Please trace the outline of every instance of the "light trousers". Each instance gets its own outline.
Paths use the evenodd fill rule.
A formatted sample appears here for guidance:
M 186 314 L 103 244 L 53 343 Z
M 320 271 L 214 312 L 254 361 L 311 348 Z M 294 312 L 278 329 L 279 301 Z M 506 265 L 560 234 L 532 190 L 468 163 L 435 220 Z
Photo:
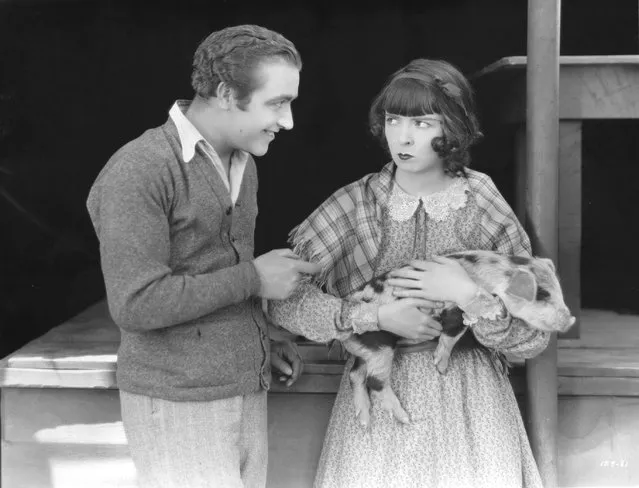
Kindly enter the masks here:
M 202 402 L 175 402 L 120 391 L 122 417 L 126 435 L 137 473 L 140 488 L 265 488 L 268 453 L 267 434 L 267 397 L 265 391 L 226 399 Z

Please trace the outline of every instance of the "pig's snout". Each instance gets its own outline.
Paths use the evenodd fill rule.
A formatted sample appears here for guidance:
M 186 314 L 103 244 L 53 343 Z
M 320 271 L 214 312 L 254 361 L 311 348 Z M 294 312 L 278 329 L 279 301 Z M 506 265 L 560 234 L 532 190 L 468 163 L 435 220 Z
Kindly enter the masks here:
M 575 324 L 576 318 L 570 314 L 571 313 L 567 310 L 560 312 L 560 331 L 563 332 L 567 331 L 571 327 Z

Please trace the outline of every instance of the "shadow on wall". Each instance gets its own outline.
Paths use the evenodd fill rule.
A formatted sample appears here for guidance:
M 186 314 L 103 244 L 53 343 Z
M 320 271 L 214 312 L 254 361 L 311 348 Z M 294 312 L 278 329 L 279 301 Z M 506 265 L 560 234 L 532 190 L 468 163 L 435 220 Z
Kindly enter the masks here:
M 3 229 L 0 245 L 0 355 L 4 355 L 75 314 L 104 295 L 96 239 L 84 207 L 90 185 L 111 154 L 150 127 L 162 124 L 174 99 L 192 96 L 189 80 L 191 59 L 195 47 L 210 31 L 237 23 L 258 23 L 279 31 L 294 41 L 305 59 L 299 97 L 294 106 L 296 127 L 291 133 L 281 133 L 269 152 L 257 162 L 260 176 L 259 215 L 256 232 L 256 254 L 285 245 L 288 232 L 336 188 L 384 165 L 386 156 L 367 133 L 367 106 L 390 73 L 415 57 L 447 58 L 469 73 L 501 57 L 525 54 L 526 3 L 507 0 L 432 2 L 403 1 L 364 10 L 349 1 L 265 2 L 261 1 L 221 2 L 182 1 L 147 8 L 142 2 L 115 0 L 109 2 L 8 0 L 0 3 L 0 220 Z M 636 51 L 636 0 L 619 0 L 612 10 L 593 0 L 565 4 L 562 50 L 571 54 L 624 53 Z M 499 147 L 486 158 L 477 158 L 476 167 L 491 172 L 506 195 L 511 193 L 506 149 Z M 605 36 L 595 35 L 611 25 Z M 501 157 L 505 165 L 493 167 Z
M 639 153 L 639 121 L 593 121 L 584 123 L 583 137 L 582 253 L 581 262 L 582 274 L 581 278 L 582 300 L 584 308 L 597 308 L 626 313 L 639 314 L 639 261 L 636 257 L 637 241 L 639 234 L 638 204 L 636 196 L 639 177 L 639 168 L 637 164 Z

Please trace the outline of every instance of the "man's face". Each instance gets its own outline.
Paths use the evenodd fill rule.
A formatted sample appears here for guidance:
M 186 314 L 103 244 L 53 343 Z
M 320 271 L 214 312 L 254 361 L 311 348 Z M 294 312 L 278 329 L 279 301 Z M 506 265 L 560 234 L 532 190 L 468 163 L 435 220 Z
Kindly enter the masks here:
M 293 128 L 293 119 L 291 103 L 298 96 L 299 71 L 296 67 L 282 60 L 274 60 L 261 63 L 256 70 L 255 76 L 259 86 L 251 95 L 249 104 L 242 110 L 233 101 L 228 122 L 228 136 L 234 148 L 246 151 L 256 156 L 263 156 L 267 151 L 270 143 L 280 129 L 289 130 Z

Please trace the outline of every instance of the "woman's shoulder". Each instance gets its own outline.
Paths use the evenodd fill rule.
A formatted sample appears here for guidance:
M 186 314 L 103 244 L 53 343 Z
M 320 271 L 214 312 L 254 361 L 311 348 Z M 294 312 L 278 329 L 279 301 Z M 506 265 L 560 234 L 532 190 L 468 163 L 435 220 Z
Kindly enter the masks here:
M 503 196 L 490 176 L 482 172 L 476 170 L 466 169 L 466 173 L 465 177 L 469 187 L 474 195 L 480 199 L 485 200 L 494 204 L 504 200 Z
M 465 177 L 471 187 L 491 186 L 495 186 L 493 181 L 491 177 L 487 174 L 476 170 L 465 168 Z

